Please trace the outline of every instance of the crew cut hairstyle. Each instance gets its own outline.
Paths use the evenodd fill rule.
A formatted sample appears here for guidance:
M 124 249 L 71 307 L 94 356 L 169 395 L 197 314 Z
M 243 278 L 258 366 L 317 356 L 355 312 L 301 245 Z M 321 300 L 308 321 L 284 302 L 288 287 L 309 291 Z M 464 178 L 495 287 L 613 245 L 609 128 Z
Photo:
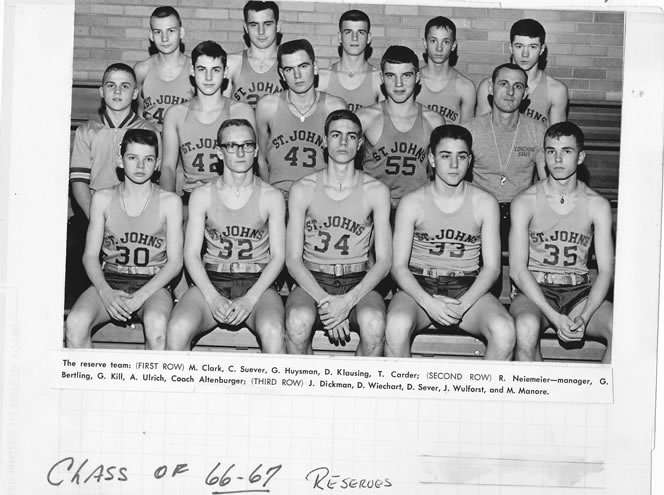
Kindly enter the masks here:
M 343 120 L 348 120 L 354 123 L 358 127 L 360 136 L 363 134 L 362 125 L 360 120 L 355 113 L 347 109 L 339 109 L 330 113 L 327 117 L 325 121 L 324 128 L 325 135 L 327 136 L 331 123 L 336 121 Z
M 131 75 L 135 83 L 137 79 L 134 71 L 132 67 L 126 64 L 121 62 L 117 62 L 110 65 L 106 68 L 103 74 L 102 79 L 102 84 L 106 79 L 107 75 L 111 73 L 116 71 L 125 72 Z
M 352 9 L 347 11 L 342 14 L 339 20 L 339 31 L 343 30 L 342 29 L 342 25 L 344 21 L 363 21 L 367 23 L 367 31 L 369 32 L 371 28 L 371 22 L 369 17 L 365 12 L 356 9 Z
M 467 145 L 469 153 L 472 151 L 472 146 L 473 140 L 471 132 L 469 130 L 462 126 L 454 124 L 445 124 L 437 127 L 432 131 L 429 144 L 431 154 L 435 153 L 437 145 L 444 139 L 446 138 L 464 141 Z
M 455 41 L 456 41 L 456 26 L 454 22 L 450 19 L 446 17 L 441 16 L 437 16 L 429 20 L 425 26 L 425 32 L 424 34 L 425 40 L 428 35 L 431 28 L 440 28 L 445 29 L 451 32 Z
M 155 132 L 149 129 L 141 129 L 135 128 L 127 130 L 122 140 L 120 148 L 120 155 L 124 156 L 128 145 L 132 143 L 141 144 L 153 147 L 156 159 L 158 157 L 159 149 L 159 141 Z
M 510 62 L 511 63 L 505 63 L 500 65 L 495 68 L 492 74 L 491 79 L 492 83 L 495 83 L 499 73 L 503 69 L 514 70 L 518 71 L 522 73 L 526 79 L 527 84 L 528 76 L 524 69 L 518 65 Z
M 214 59 L 218 58 L 221 59 L 222 64 L 225 68 L 227 61 L 227 53 L 219 44 L 211 40 L 207 40 L 200 43 L 191 51 L 192 66 L 195 66 L 198 57 L 204 55 Z
M 297 39 L 295 40 L 291 40 L 282 44 L 278 48 L 277 53 L 278 67 L 282 69 L 282 57 L 285 55 L 290 55 L 302 50 L 306 52 L 310 57 L 312 64 L 315 60 L 315 55 L 313 47 L 309 41 L 305 39 Z
M 417 55 L 410 48 L 399 45 L 392 45 L 386 49 L 380 63 L 381 71 L 384 70 L 385 63 L 400 64 L 405 64 L 409 63 L 412 64 L 416 71 L 419 71 L 419 61 Z
M 254 141 L 256 140 L 256 136 L 254 128 L 248 120 L 243 118 L 225 119 L 220 126 L 217 132 L 217 140 L 220 145 L 221 143 L 221 137 L 224 130 L 231 127 L 246 127 L 250 129 Z
M 564 121 L 551 125 L 546 131 L 544 137 L 544 144 L 548 138 L 553 139 L 558 139 L 563 136 L 575 138 L 578 150 L 581 151 L 584 149 L 584 134 L 580 127 L 571 121 Z
M 249 11 L 259 12 L 265 10 L 272 10 L 274 17 L 275 22 L 279 22 L 279 8 L 277 4 L 273 1 L 250 0 L 244 5 L 243 11 L 244 21 L 247 22 L 248 20 L 248 15 Z
M 181 28 L 182 24 L 180 15 L 176 9 L 170 6 L 161 6 L 156 8 L 155 8 L 150 17 L 150 19 L 155 18 L 166 18 L 170 16 L 175 16 Z
M 543 26 L 537 21 L 533 19 L 521 19 L 513 24 L 510 30 L 510 43 L 513 42 L 516 36 L 525 36 L 531 38 L 539 38 L 541 44 L 545 43 L 546 32 Z

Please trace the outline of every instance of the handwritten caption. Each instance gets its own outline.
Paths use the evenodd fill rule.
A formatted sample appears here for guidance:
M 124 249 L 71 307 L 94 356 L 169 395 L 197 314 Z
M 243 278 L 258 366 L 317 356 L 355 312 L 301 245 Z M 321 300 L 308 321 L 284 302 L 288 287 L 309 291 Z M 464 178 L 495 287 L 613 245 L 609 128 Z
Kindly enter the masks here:
M 246 469 L 233 463 L 216 462 L 199 481 L 211 489 L 211 495 L 218 495 L 256 493 L 270 493 L 273 481 L 284 466 L 279 464 L 269 466 L 259 463 Z M 54 463 L 47 472 L 46 479 L 48 484 L 52 486 L 120 483 L 129 482 L 132 476 L 139 473 L 132 473 L 129 466 L 95 463 L 86 458 L 80 462 L 68 455 Z M 353 489 L 370 489 L 391 488 L 393 484 L 389 477 L 356 477 L 333 473 L 327 466 L 318 466 L 301 477 L 311 489 L 327 491 Z M 165 464 L 156 467 L 152 475 L 154 480 L 167 480 L 187 474 L 187 478 L 192 476 L 192 471 L 188 463 L 178 463 L 172 466 Z
M 612 367 L 597 365 L 548 365 L 526 366 L 515 363 L 488 363 L 468 361 L 406 360 L 391 360 L 313 359 L 293 359 L 269 356 L 224 356 L 223 364 L 207 356 L 183 355 L 176 359 L 144 353 L 149 359 L 132 359 L 130 354 L 112 354 L 105 359 L 103 354 L 89 355 L 59 355 L 56 364 L 58 372 L 56 387 L 65 388 L 194 392 L 224 389 L 245 393 L 251 391 L 309 395 L 329 395 L 424 398 L 557 401 L 591 403 L 609 403 L 613 401 Z

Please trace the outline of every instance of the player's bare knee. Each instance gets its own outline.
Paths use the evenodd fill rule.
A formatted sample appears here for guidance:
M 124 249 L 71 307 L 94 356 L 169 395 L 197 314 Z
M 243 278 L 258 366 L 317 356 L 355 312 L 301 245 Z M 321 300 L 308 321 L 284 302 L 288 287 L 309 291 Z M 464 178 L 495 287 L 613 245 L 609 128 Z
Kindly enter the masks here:
M 308 309 L 301 307 L 291 307 L 286 311 L 285 326 L 286 335 L 287 339 L 295 343 L 301 343 L 307 341 L 311 334 L 313 325 L 315 318 Z
M 516 329 L 514 320 L 507 314 L 502 314 L 500 315 L 495 315 L 491 320 L 488 327 L 488 333 L 487 337 L 495 346 L 508 353 L 512 352 L 516 344 Z
M 72 311 L 68 316 L 65 325 L 65 335 L 67 347 L 81 347 L 88 338 L 90 330 L 90 321 L 80 313 Z
M 181 317 L 175 317 L 170 320 L 167 325 L 166 338 L 166 350 L 186 350 L 191 344 L 189 337 L 189 328 L 190 326 L 185 318 Z
M 386 320 L 386 341 L 388 345 L 393 342 L 400 342 L 405 340 L 409 340 L 414 330 L 414 323 L 411 318 L 401 312 L 394 311 L 392 312 L 388 312 Z
M 276 319 L 267 321 L 261 323 L 260 327 L 257 331 L 261 340 L 262 351 L 266 353 L 272 353 L 283 352 L 285 336 L 285 327 L 282 321 Z

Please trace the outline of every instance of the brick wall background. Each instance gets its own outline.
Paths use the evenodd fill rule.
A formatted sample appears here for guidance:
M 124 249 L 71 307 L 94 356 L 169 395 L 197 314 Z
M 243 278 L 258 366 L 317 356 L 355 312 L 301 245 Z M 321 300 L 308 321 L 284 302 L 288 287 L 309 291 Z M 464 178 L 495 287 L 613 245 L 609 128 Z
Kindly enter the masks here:
M 371 62 L 377 64 L 385 48 L 392 44 L 403 44 L 422 54 L 423 29 L 428 19 L 440 15 L 451 18 L 457 26 L 459 60 L 455 67 L 476 83 L 490 74 L 494 66 L 509 61 L 509 29 L 513 22 L 524 17 L 535 18 L 543 24 L 547 32 L 548 58 L 547 71 L 567 84 L 572 99 L 617 101 L 621 99 L 623 56 L 624 14 L 617 12 L 562 11 L 516 9 L 501 9 L 308 2 L 278 2 L 280 6 L 283 40 L 305 37 L 314 45 L 320 67 L 325 67 L 337 58 L 338 19 L 341 13 L 351 8 L 363 9 L 372 19 L 373 53 Z M 169 3 L 161 0 L 76 0 L 73 71 L 75 80 L 98 82 L 106 66 L 118 60 L 132 64 L 148 56 L 149 16 L 155 7 Z M 177 0 L 170 3 L 180 12 L 186 32 L 184 40 L 187 54 L 198 42 L 208 39 L 218 41 L 228 53 L 240 51 L 245 47 L 242 37 L 242 10 L 245 0 Z

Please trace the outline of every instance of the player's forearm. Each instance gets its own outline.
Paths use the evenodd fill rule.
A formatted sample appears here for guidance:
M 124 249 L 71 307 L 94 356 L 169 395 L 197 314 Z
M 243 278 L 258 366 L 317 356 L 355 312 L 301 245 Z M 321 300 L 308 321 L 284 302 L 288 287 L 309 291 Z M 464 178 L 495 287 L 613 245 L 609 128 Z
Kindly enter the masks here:
M 100 264 L 98 256 L 88 255 L 84 254 L 82 261 L 86 274 L 91 283 L 96 289 L 97 293 L 101 294 L 102 291 L 110 289 L 109 285 L 106 281 Z
M 144 302 L 158 291 L 163 288 L 179 274 L 182 268 L 183 264 L 181 260 L 169 260 L 158 273 L 153 276 L 143 287 L 134 293 L 134 297 L 140 297 Z
M 254 301 L 254 304 L 260 297 L 276 280 L 284 266 L 284 258 L 273 258 L 264 268 L 261 273 L 261 274 L 254 284 L 247 292 L 245 296 Z
M 500 274 L 500 268 L 497 269 L 493 267 L 484 266 L 480 271 L 473 284 L 469 287 L 468 291 L 458 298 L 466 309 L 471 307 L 483 296 L 488 293 Z
M 582 316 L 585 322 L 587 323 L 595 312 L 606 298 L 612 281 L 612 275 L 608 273 L 599 273 L 597 278 L 593 284 L 583 309 L 580 316 Z
M 346 294 L 350 297 L 352 302 L 352 306 L 354 306 L 364 297 L 373 290 L 386 277 L 390 270 L 391 261 L 386 259 L 384 260 L 377 260 L 375 264 L 369 269 L 361 281 Z
M 163 189 L 171 192 L 175 192 L 176 181 L 175 178 L 175 167 L 172 165 L 168 165 L 167 166 L 165 162 L 162 168 L 160 179 L 160 185 Z
M 89 220 L 90 217 L 90 211 L 92 195 L 89 185 L 81 182 L 74 182 L 71 186 L 72 191 L 72 195 L 74 199 Z
M 510 276 L 519 289 L 531 302 L 537 306 L 547 319 L 553 320 L 558 314 L 547 301 L 539 285 L 528 269 L 510 269 Z
M 415 277 L 407 266 L 397 266 L 393 265 L 391 271 L 392 275 L 398 286 L 402 290 L 412 298 L 419 303 L 426 300 L 430 296 L 421 286 Z
M 306 268 L 301 260 L 295 260 L 287 258 L 286 265 L 289 273 L 300 287 L 304 290 L 317 302 L 328 295 L 318 283 L 310 271 Z

